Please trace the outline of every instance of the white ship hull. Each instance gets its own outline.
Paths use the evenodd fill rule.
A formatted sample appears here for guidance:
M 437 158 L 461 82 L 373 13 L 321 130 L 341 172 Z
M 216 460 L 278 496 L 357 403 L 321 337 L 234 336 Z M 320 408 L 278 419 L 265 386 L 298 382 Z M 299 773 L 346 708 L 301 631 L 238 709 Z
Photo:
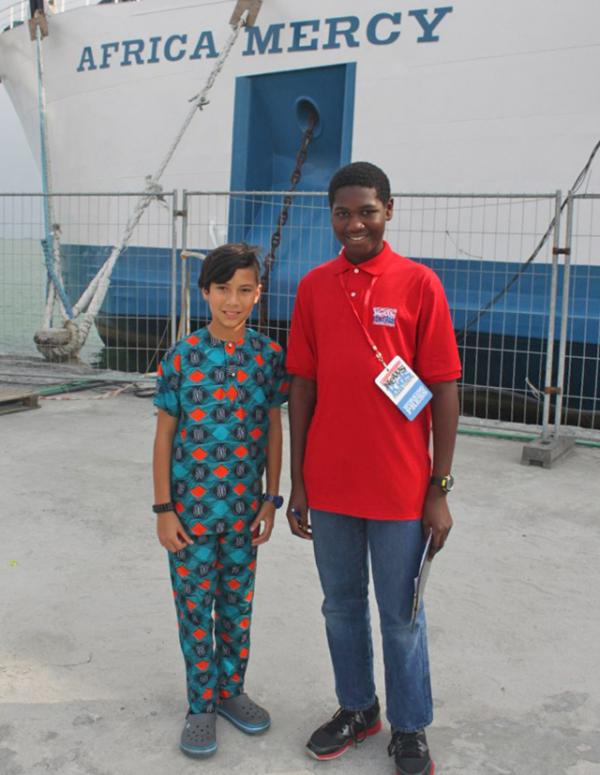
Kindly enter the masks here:
M 448 0 L 447 4 L 377 0 L 265 0 L 258 20 L 259 34 L 243 32 L 210 98 L 210 105 L 192 126 L 163 180 L 165 189 L 227 190 L 231 183 L 236 77 L 351 63 L 356 65 L 352 119 L 351 154 L 354 159 L 370 159 L 389 172 L 394 191 L 506 192 L 567 190 L 599 136 L 600 104 L 597 99 L 600 11 L 597 0 L 555 0 Z M 188 110 L 187 99 L 198 92 L 229 32 L 228 21 L 235 2 L 145 0 L 83 7 L 49 17 L 50 34 L 43 44 L 49 133 L 55 191 L 138 191 L 157 163 Z M 0 34 L 0 75 L 22 122 L 34 156 L 40 161 L 35 50 L 25 25 Z
M 297 103 L 307 99 L 320 111 L 320 128 L 304 166 L 300 190 L 324 190 L 334 169 L 351 160 L 370 160 L 387 171 L 394 191 L 503 193 L 568 191 L 600 136 L 598 89 L 600 5 L 596 0 L 449 0 L 444 4 L 399 0 L 264 0 L 256 28 L 243 30 L 210 96 L 210 104 L 194 119 L 161 181 L 165 191 L 286 190 L 301 136 Z M 189 109 L 189 98 L 200 92 L 230 31 L 228 23 L 235 3 L 198 0 L 143 0 L 81 7 L 49 16 L 49 35 L 43 43 L 48 135 L 54 192 L 142 191 L 146 176 L 154 173 Z M 0 77 L 15 107 L 36 160 L 41 160 L 35 49 L 25 24 L 0 33 Z M 164 249 L 164 289 L 152 306 L 117 289 L 127 287 L 128 255 L 123 257 L 103 313 L 163 321 L 169 318 L 169 229 L 149 236 L 138 230 L 132 245 Z M 545 337 L 548 312 L 544 292 L 525 323 L 519 322 L 518 286 L 505 300 L 501 335 Z M 299 274 L 330 255 L 336 245 L 324 240 L 303 251 L 295 277 L 275 276 L 281 295 L 292 299 Z M 93 223 L 86 238 L 68 237 L 71 263 L 119 238 L 118 232 L 106 237 L 105 224 Z M 220 237 L 245 237 L 267 249 L 274 219 L 265 224 L 244 230 L 226 223 Z M 589 306 L 581 346 L 598 347 L 598 304 Z M 499 261 L 497 254 L 470 256 L 458 248 L 452 265 L 478 273 L 480 262 Z M 482 298 L 454 306 L 456 328 L 486 301 Z M 529 252 L 511 254 L 507 247 L 501 283 L 517 269 Z M 582 283 L 600 283 L 600 257 L 594 256 Z M 208 230 L 198 230 L 189 246 L 210 247 Z M 541 218 L 529 232 L 532 247 L 547 225 Z M 592 167 L 586 190 L 599 191 L 599 173 Z M 478 328 L 493 337 L 497 334 L 491 316 Z M 462 277 L 469 275 L 457 270 L 452 285 L 460 298 Z M 547 265 L 532 278 L 547 289 Z M 429 253 L 432 266 L 441 254 Z

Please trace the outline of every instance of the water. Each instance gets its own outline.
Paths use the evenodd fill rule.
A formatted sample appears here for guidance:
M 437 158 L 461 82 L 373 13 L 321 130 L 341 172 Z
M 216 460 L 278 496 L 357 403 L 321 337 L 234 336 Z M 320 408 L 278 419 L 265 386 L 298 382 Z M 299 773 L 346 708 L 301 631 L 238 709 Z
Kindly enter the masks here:
M 35 356 L 39 355 L 32 336 L 42 325 L 45 304 L 46 274 L 40 240 L 13 238 L 0 238 L 0 354 Z M 92 329 L 80 356 L 83 362 L 92 365 L 99 365 L 105 357 L 104 346 L 95 329 Z M 60 317 L 58 314 L 54 322 L 55 326 L 60 325 Z

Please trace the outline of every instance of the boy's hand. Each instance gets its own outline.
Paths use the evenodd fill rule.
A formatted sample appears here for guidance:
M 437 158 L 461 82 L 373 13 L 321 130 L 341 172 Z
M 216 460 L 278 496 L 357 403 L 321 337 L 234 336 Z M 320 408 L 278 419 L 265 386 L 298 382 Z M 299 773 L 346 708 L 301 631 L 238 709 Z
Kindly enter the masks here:
M 180 551 L 188 546 L 193 544 L 193 540 L 188 536 L 175 512 L 171 511 L 157 515 L 157 534 L 160 544 L 170 552 L 175 552 Z
M 427 537 L 429 530 L 432 530 L 432 540 L 429 554 L 430 560 L 443 548 L 453 524 L 447 501 L 447 496 L 442 493 L 437 486 L 430 487 L 425 500 L 422 523 L 423 534 Z
M 251 524 L 250 529 L 253 535 L 252 546 L 256 546 L 265 543 L 269 540 L 273 529 L 276 509 L 274 504 L 269 501 L 264 501 L 261 506 L 255 518 Z M 260 528 L 261 523 L 263 525 L 262 532 Z
M 308 540 L 312 540 L 312 535 L 308 512 L 308 507 L 306 493 L 303 485 L 299 486 L 297 485 L 292 488 L 286 514 L 292 533 L 297 536 Z

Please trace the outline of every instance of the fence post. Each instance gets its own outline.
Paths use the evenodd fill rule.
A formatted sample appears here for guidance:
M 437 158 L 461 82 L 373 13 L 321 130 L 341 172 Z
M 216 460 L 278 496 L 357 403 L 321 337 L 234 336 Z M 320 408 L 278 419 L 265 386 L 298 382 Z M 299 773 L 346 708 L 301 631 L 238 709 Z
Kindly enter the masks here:
M 573 225 L 574 199 L 573 192 L 569 191 L 567 199 L 567 217 L 564 256 L 564 268 L 562 294 L 560 338 L 558 362 L 557 385 L 559 390 L 557 396 L 555 411 L 555 435 L 558 435 L 561 423 L 562 406 L 565 389 L 564 383 L 567 339 L 567 327 L 569 311 L 571 252 Z
M 184 188 L 183 193 L 182 216 L 182 242 L 181 265 L 181 299 L 180 308 L 179 337 L 190 334 L 190 277 L 189 260 L 186 256 L 188 235 L 188 192 Z
M 172 196 L 172 239 L 171 262 L 171 286 L 170 313 L 171 347 L 175 344 L 177 337 L 177 312 L 176 308 L 177 300 L 177 218 L 179 214 L 178 207 L 178 191 L 174 190 Z
M 544 384 L 544 393 L 542 423 L 542 440 L 547 441 L 551 434 L 549 424 L 551 399 L 553 391 L 551 387 L 552 383 L 555 339 L 556 313 L 558 281 L 558 271 L 560 244 L 560 228 L 562 197 L 562 192 L 558 189 L 555 194 L 555 208 L 553 238 L 550 296 L 550 304 L 546 350 L 546 364 Z
M 560 202 L 561 194 L 557 190 L 556 199 L 557 212 L 555 218 L 552 257 L 551 301 L 548 334 L 546 371 L 544 391 L 543 421 L 542 434 L 540 438 L 525 445 L 522 451 L 521 463 L 527 465 L 536 465 L 550 469 L 554 463 L 573 449 L 575 444 L 574 436 L 559 436 L 563 391 L 567 322 L 569 303 L 569 283 L 570 249 L 572 226 L 572 191 L 567 196 L 567 228 L 566 247 L 561 249 L 559 245 L 559 224 L 562 206 Z M 552 385 L 553 358 L 558 281 L 559 256 L 565 255 L 564 273 L 562 288 L 561 323 L 557 378 L 556 384 Z M 549 424 L 550 398 L 556 394 L 554 428 L 550 433 Z

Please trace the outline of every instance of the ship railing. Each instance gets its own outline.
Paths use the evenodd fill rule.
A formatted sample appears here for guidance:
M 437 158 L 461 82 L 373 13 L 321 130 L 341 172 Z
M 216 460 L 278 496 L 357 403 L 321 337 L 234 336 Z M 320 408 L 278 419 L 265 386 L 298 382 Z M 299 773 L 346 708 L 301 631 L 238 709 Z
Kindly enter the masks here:
M 5 31 L 21 25 L 27 22 L 30 17 L 30 4 L 29 0 L 19 0 L 16 2 L 10 2 L 7 4 L 0 4 L 0 31 Z M 141 0 L 47 0 L 44 4 L 46 12 L 49 16 L 92 5 L 109 4 L 116 4 L 124 2 L 138 2 Z

